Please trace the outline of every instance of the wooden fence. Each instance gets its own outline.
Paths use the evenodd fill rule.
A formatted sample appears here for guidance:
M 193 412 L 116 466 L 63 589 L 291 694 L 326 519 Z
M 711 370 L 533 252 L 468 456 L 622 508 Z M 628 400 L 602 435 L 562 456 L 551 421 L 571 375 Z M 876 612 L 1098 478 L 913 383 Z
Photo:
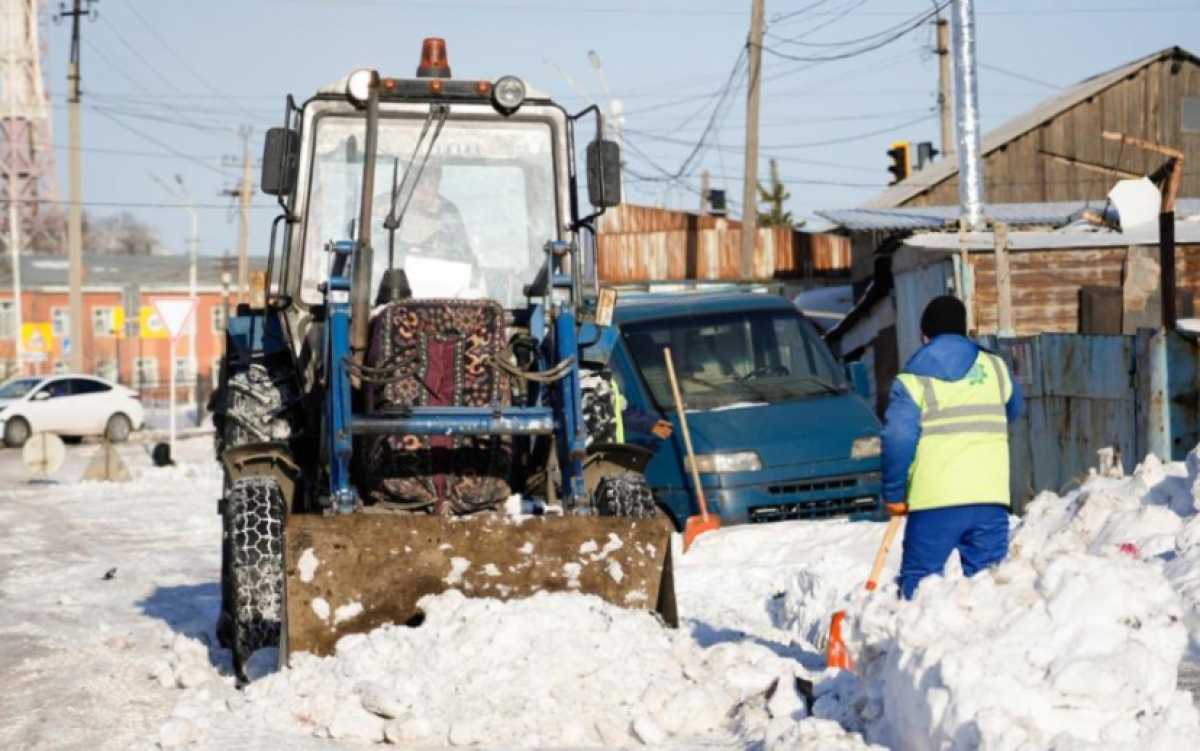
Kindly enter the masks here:
M 601 280 L 610 284 L 652 281 L 701 280 L 734 281 L 743 280 L 740 271 L 741 224 L 736 220 L 644 206 L 624 205 L 607 211 L 600 221 L 597 242 L 598 271 Z M 790 228 L 759 228 L 753 261 L 753 280 L 796 279 L 839 276 L 848 273 L 850 264 L 849 238 L 836 235 L 804 232 Z

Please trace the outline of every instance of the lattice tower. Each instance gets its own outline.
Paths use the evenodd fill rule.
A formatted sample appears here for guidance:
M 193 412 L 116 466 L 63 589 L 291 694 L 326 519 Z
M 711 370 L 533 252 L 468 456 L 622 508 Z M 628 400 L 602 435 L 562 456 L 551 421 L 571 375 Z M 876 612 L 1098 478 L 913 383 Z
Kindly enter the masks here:
M 4 181 L 1 196 L 5 202 L 5 211 L 0 212 L 0 240 L 7 254 L 9 239 L 7 201 L 17 200 L 20 232 L 19 247 L 22 252 L 64 252 L 65 229 L 62 210 L 58 204 L 57 180 L 52 139 L 51 110 L 43 83 L 41 60 L 45 53 L 46 0 L 0 0 L 0 175 Z

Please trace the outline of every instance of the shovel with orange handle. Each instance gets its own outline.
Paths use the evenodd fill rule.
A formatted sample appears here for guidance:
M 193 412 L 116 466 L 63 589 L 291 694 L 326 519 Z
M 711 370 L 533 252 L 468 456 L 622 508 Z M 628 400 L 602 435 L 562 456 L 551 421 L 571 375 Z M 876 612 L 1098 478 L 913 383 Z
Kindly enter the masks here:
M 832 614 L 827 653 L 827 666 L 847 670 L 853 670 L 853 664 L 842 636 L 842 627 L 846 614 L 843 609 Z M 891 545 L 899 529 L 903 516 L 896 515 L 890 518 L 865 587 L 868 592 L 877 589 L 878 580 Z
M 668 375 L 685 445 L 688 461 L 700 511 L 700 515 L 692 515 L 686 521 L 684 531 L 683 548 L 686 553 L 694 539 L 702 533 L 715 530 L 720 528 L 720 520 L 718 516 L 709 514 L 704 493 L 695 459 L 686 417 L 686 413 L 674 370 L 670 347 L 665 347 L 663 351 Z

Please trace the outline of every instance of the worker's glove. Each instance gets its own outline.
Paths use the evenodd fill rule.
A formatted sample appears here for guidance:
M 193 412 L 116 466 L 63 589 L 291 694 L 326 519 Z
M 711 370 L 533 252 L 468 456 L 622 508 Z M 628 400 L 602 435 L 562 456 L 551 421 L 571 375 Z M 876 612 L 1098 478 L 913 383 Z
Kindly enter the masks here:
M 651 428 L 651 432 L 660 439 L 667 439 L 673 434 L 673 427 L 671 423 L 665 420 L 660 420 Z
M 905 516 L 908 512 L 908 506 L 906 502 L 897 502 L 895 503 L 886 503 L 885 506 L 889 516 L 894 517 Z

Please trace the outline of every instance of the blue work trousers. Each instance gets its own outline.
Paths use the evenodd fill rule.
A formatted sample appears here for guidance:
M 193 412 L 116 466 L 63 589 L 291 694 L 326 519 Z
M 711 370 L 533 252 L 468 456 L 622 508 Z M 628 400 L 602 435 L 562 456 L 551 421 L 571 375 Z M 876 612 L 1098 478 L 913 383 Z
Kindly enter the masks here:
M 921 580 L 930 575 L 941 574 L 951 551 L 958 549 L 964 573 L 968 577 L 985 568 L 999 563 L 1006 557 L 1008 546 L 1009 516 L 1007 507 L 995 504 L 974 504 L 917 511 L 908 513 L 903 543 L 903 555 L 898 582 L 901 594 L 906 600 L 912 598 Z

